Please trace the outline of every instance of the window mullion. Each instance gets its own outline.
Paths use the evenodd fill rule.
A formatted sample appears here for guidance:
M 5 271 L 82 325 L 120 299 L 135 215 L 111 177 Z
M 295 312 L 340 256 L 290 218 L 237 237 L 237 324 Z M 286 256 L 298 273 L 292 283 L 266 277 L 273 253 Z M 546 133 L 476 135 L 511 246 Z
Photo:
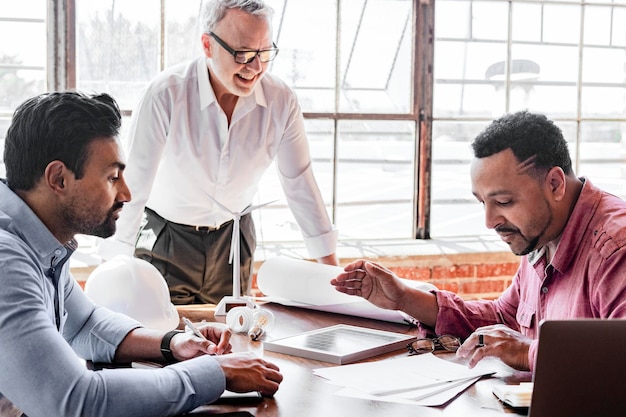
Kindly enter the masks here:
M 51 91 L 65 90 L 75 88 L 76 84 L 76 63 L 75 40 L 75 0 L 48 0 L 47 15 L 48 23 L 48 35 L 47 39 L 48 47 L 48 54 L 47 89 Z

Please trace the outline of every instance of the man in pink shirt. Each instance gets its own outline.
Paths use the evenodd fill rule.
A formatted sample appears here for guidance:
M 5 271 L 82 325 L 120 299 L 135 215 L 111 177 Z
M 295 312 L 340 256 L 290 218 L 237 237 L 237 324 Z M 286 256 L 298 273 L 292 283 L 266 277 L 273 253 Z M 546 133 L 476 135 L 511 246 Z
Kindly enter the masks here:
M 484 205 L 486 226 L 495 230 L 515 254 L 523 257 L 510 287 L 496 300 L 465 301 L 455 294 L 447 291 L 426 292 L 404 286 L 394 274 L 382 266 L 365 260 L 358 260 L 347 265 L 344 272 L 331 281 L 338 291 L 362 297 L 383 308 L 402 310 L 434 330 L 437 335 L 450 334 L 465 340 L 456 353 L 461 357 L 468 358 L 471 368 L 484 357 L 493 356 L 519 370 L 533 370 L 536 357 L 539 324 L 545 319 L 610 318 L 626 317 L 626 202 L 593 186 L 589 180 L 575 177 L 566 142 L 560 129 L 543 115 L 523 111 L 505 116 L 495 121 L 476 138 L 473 144 L 474 156 L 471 166 L 472 193 Z

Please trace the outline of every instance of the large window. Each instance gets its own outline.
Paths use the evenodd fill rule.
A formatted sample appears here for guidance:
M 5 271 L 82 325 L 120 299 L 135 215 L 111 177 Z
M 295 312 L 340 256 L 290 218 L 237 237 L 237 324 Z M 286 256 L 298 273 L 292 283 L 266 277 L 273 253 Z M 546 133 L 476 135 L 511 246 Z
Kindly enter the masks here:
M 545 113 L 561 127 L 570 147 L 570 152 L 578 175 L 588 176 L 593 183 L 622 197 L 626 194 L 626 0 L 554 1 L 490 0 L 436 0 L 435 17 L 434 101 L 432 133 L 433 145 L 431 231 L 432 236 L 476 235 L 485 232 L 482 210 L 469 191 L 468 171 L 471 154 L 468 143 L 490 120 L 505 113 L 526 109 Z
M 568 139 L 577 174 L 588 176 L 595 184 L 622 197 L 626 196 L 626 139 L 626 0 L 316 0 L 268 0 L 275 10 L 274 37 L 281 51 L 269 70 L 286 81 L 298 94 L 305 118 L 317 180 L 342 241 L 452 237 L 490 234 L 484 226 L 482 208 L 471 195 L 469 182 L 470 142 L 494 117 L 523 108 L 543 112 L 556 121 Z M 0 4 L 0 82 L 0 139 L 4 134 L 13 107 L 29 96 L 48 89 L 71 88 L 108 92 L 117 98 L 128 118 L 144 86 L 162 69 L 201 54 L 196 18 L 201 0 L 25 0 Z M 279 201 L 256 212 L 259 239 L 263 242 L 299 242 L 302 238 L 286 204 L 273 168 L 263 180 L 256 202 Z
M 331 216 L 343 239 L 395 238 L 410 239 L 414 233 L 417 119 L 414 103 L 414 62 L 413 0 L 321 0 L 314 2 L 295 0 L 268 0 L 275 10 L 274 38 L 281 51 L 269 70 L 285 80 L 297 93 L 304 113 L 316 177 Z M 108 92 L 117 98 L 126 115 L 130 115 L 144 87 L 163 68 L 201 55 L 200 38 L 195 19 L 201 0 L 102 0 L 97 2 L 69 2 L 71 15 L 68 24 L 75 26 L 75 37 L 67 40 L 76 52 L 68 74 L 75 74 L 67 83 L 82 90 Z M 262 181 L 256 203 L 278 200 L 273 204 L 255 212 L 258 235 L 263 242 L 302 242 L 302 237 L 281 190 L 275 168 L 272 167 Z

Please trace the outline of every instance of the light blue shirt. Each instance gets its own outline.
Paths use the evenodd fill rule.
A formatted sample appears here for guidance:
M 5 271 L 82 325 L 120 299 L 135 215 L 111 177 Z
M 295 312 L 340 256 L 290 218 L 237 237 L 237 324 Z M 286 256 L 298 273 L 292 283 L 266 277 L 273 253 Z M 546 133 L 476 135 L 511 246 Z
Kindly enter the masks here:
M 218 363 L 211 356 L 204 356 L 159 369 L 120 369 L 93 371 L 87 369 L 83 359 L 98 362 L 111 362 L 119 344 L 130 331 L 141 325 L 137 322 L 125 316 L 94 305 L 70 275 L 68 259 L 72 252 L 71 245 L 62 246 L 24 201 L 0 181 L 0 312 L 0 398 L 4 396 L 29 417 L 48 416 L 168 416 L 188 411 L 217 399 L 225 389 L 225 377 Z

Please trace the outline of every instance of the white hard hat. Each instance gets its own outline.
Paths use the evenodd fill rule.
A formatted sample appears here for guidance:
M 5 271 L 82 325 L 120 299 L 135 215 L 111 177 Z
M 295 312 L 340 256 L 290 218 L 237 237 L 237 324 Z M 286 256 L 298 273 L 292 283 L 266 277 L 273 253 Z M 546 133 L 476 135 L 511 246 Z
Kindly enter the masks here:
M 175 329 L 179 323 L 179 316 L 177 310 L 171 302 L 167 285 L 163 277 L 155 267 L 147 261 L 124 255 L 118 255 L 96 267 L 89 276 L 85 284 L 85 293 L 97 304 L 108 308 L 113 311 L 125 314 L 138 321 L 147 328 L 166 330 Z

